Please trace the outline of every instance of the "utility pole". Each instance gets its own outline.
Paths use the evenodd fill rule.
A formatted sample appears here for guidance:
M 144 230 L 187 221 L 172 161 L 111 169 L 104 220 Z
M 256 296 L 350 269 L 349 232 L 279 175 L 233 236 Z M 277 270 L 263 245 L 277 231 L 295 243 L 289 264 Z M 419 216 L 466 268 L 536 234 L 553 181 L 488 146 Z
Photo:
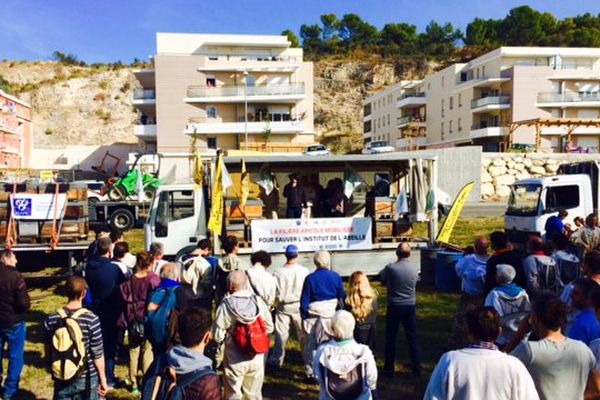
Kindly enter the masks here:
M 244 69 L 244 124 L 244 132 L 245 146 L 245 150 L 248 150 L 248 112 L 247 91 L 247 83 L 248 71 Z

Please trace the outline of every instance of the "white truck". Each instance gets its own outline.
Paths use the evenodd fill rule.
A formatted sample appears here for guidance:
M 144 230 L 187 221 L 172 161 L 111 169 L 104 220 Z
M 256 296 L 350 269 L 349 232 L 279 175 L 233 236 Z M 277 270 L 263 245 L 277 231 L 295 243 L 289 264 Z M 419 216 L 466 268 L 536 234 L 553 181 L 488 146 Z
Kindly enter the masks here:
M 546 221 L 560 210 L 568 211 L 568 216 L 564 222 L 573 225 L 573 218 L 578 217 L 584 217 L 599 210 L 599 165 L 597 161 L 584 162 L 561 165 L 556 176 L 543 177 L 520 180 L 511 185 L 511 190 L 505 215 L 505 229 L 511 242 L 524 243 L 530 235 L 544 235 Z
M 326 157 L 288 156 L 248 156 L 243 158 L 253 181 L 257 179 L 267 163 L 272 175 L 279 183 L 281 194 L 289 173 L 297 173 L 302 181 L 325 186 L 328 180 L 343 179 L 345 169 L 350 168 L 364 178 L 366 185 L 359 186 L 351 197 L 348 216 L 358 225 L 364 222 L 367 191 L 375 186 L 382 176 L 389 179 L 387 186 L 393 191 L 388 196 L 401 192 L 400 182 L 410 188 L 411 215 L 419 215 L 420 220 L 424 220 L 424 210 L 426 194 L 437 189 L 437 156 L 418 153 L 334 156 Z M 166 258 L 175 258 L 191 250 L 200 239 L 209 237 L 207 226 L 210 194 L 209 185 L 202 187 L 189 183 L 162 185 L 158 188 L 151 206 L 145 228 L 145 247 L 156 241 L 163 243 Z M 389 205 L 390 220 L 372 218 L 373 238 L 368 238 L 368 249 L 353 250 L 350 246 L 340 245 L 331 251 L 333 268 L 346 277 L 357 268 L 371 275 L 379 272 L 386 264 L 395 260 L 395 251 L 401 238 L 387 237 L 385 241 L 377 238 L 389 226 L 391 233 L 393 205 Z M 224 159 L 235 185 L 241 170 L 241 156 L 231 156 Z M 437 208 L 428 215 L 430 241 L 437 236 Z M 247 243 L 240 250 L 241 258 L 248 258 L 251 252 L 259 249 L 258 243 Z M 278 249 L 273 251 L 273 265 L 284 265 L 283 246 Z M 313 251 L 301 251 L 301 264 L 311 267 Z M 275 201 L 280 208 L 274 212 L 285 216 L 285 198 L 281 196 Z M 285 220 L 262 219 L 262 225 L 266 221 L 274 226 L 285 225 Z M 331 218 L 321 218 L 313 220 L 324 225 L 339 222 Z M 264 216 L 270 219 L 272 214 L 265 204 Z M 423 238 L 420 243 L 412 243 L 416 246 L 428 244 Z M 416 251 L 413 257 L 418 263 L 419 255 Z M 210 164 L 213 171 L 215 159 L 210 159 Z M 235 194 L 236 189 L 232 188 L 227 195 Z M 255 225 L 246 224 L 246 230 Z M 302 224 L 301 220 L 296 220 L 294 224 Z M 273 234 L 273 240 L 277 240 L 277 234 Z M 246 235 L 248 240 L 254 235 Z

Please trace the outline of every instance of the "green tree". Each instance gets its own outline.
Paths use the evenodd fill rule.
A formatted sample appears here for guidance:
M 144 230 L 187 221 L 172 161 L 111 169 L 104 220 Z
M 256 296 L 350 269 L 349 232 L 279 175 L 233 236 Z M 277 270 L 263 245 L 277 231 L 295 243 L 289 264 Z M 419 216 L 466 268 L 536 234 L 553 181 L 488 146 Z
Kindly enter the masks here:
M 281 36 L 286 36 L 288 40 L 291 44 L 291 47 L 297 48 L 300 47 L 300 41 L 298 37 L 292 30 L 288 29 L 287 29 L 281 32 Z
M 302 46 L 304 50 L 308 56 L 316 57 L 321 53 L 322 47 L 322 41 L 321 36 L 322 30 L 320 26 L 315 24 L 313 25 L 309 25 L 303 24 L 300 29 L 300 36 L 302 40 Z
M 323 52 L 331 54 L 334 54 L 339 52 L 341 22 L 335 14 L 325 14 L 320 16 L 320 20 L 322 25 L 322 30 Z
M 414 54 L 417 49 L 417 44 L 418 38 L 416 26 L 405 23 L 389 23 L 384 26 L 380 33 L 379 43 L 382 48 L 382 54 L 385 56 L 391 56 L 395 54 Z
M 547 23 L 541 13 L 528 6 L 522 6 L 511 9 L 504 21 L 500 33 L 503 43 L 514 46 L 535 46 L 543 43 L 546 37 L 545 27 Z
M 359 47 L 366 49 L 376 44 L 378 37 L 378 30 L 372 25 L 362 20 L 357 14 L 352 13 L 350 14 L 345 14 L 341 21 L 340 32 L 340 36 L 342 40 L 342 44 L 346 50 L 353 49 Z
M 465 38 L 464 39 L 464 43 L 469 46 L 475 46 L 480 47 L 486 50 L 496 47 L 500 44 L 499 31 L 501 27 L 502 20 L 487 19 L 487 20 L 476 18 L 467 25 Z
M 427 56 L 438 59 L 447 58 L 454 56 L 457 42 L 462 38 L 462 34 L 459 30 L 454 28 L 450 22 L 441 25 L 434 21 L 431 21 L 427 26 L 425 32 L 419 35 L 419 41 L 421 48 Z
M 77 57 L 77 56 L 71 53 L 67 54 L 57 50 L 53 52 L 52 57 L 55 61 L 59 62 L 66 65 L 77 65 L 84 66 L 87 64 L 83 61 L 80 61 Z

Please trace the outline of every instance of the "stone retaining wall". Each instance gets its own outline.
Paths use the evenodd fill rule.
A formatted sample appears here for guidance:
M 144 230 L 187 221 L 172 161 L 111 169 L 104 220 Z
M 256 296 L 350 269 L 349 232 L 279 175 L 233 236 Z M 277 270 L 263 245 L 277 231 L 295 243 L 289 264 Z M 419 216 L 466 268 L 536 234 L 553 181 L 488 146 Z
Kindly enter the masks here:
M 518 180 L 536 177 L 555 175 L 560 165 L 566 163 L 590 160 L 600 160 L 600 154 L 548 154 L 546 153 L 538 154 L 482 153 L 481 166 L 481 200 L 496 200 L 508 197 L 510 193 L 509 185 Z

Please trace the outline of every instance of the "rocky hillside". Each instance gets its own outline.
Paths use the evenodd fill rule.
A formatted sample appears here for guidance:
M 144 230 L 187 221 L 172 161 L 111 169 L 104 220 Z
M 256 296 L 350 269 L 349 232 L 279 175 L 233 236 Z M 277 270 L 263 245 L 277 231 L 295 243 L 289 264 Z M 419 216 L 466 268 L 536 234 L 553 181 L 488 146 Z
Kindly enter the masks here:
M 121 142 L 136 142 L 132 127 L 136 119 L 136 113 L 131 104 L 132 90 L 137 82 L 129 69 L 116 69 L 66 66 L 52 62 L 18 63 L 2 62 L 0 66 L 0 76 L 19 92 L 18 96 L 32 105 L 35 147 L 57 148 L 72 144 L 83 144 L 88 145 Z
M 58 148 L 70 144 L 104 144 L 118 142 L 137 142 L 132 130 L 136 119 L 136 109 L 131 105 L 132 91 L 138 84 L 129 68 L 112 69 L 107 67 L 89 67 L 67 66 L 53 62 L 0 62 L 0 77 L 10 85 L 20 98 L 31 103 L 33 110 L 35 147 Z M 314 67 L 315 75 L 315 130 L 321 134 L 320 140 L 343 152 L 360 150 L 362 143 L 362 102 L 364 98 L 401 79 L 415 79 L 425 74 L 431 65 L 397 65 L 377 59 L 361 60 L 351 60 L 340 58 L 333 58 L 316 62 Z

